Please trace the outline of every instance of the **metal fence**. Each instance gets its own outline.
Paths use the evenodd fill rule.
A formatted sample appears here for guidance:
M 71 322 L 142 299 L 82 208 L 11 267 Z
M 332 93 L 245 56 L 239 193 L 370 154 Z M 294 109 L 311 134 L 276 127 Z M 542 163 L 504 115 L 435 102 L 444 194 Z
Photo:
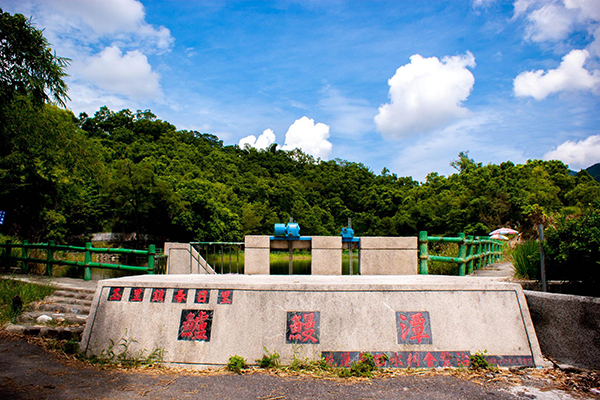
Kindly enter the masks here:
M 479 269 L 486 265 L 491 264 L 499 260 L 502 256 L 502 242 L 488 237 L 468 236 L 461 232 L 458 237 L 448 237 L 428 236 L 426 231 L 419 232 L 419 249 L 418 253 L 419 267 L 419 274 L 428 274 L 428 261 L 437 261 L 451 263 L 457 263 L 459 266 L 458 275 L 463 276 L 467 273 L 472 273 L 474 269 Z M 434 255 L 429 255 L 428 246 L 429 242 L 439 242 L 456 243 L 458 246 L 458 257 L 454 257 Z
M 219 274 L 225 274 L 229 273 L 242 274 L 244 273 L 244 242 L 194 242 L 190 243 L 214 271 Z
M 1 259 L 5 261 L 7 265 L 14 261 L 21 262 L 21 270 L 24 274 L 28 272 L 28 263 L 38 263 L 46 265 L 46 274 L 51 276 L 53 272 L 53 265 L 67 265 L 84 268 L 84 280 L 91 280 L 91 268 L 111 269 L 115 270 L 132 271 L 141 273 L 154 274 L 165 273 L 167 264 L 165 255 L 157 254 L 155 245 L 149 245 L 148 250 L 141 250 L 114 248 L 97 248 L 93 247 L 91 242 L 86 243 L 84 247 L 56 244 L 51 241 L 47 243 L 29 243 L 25 241 L 22 243 L 0 243 L 0 248 L 4 249 Z M 147 257 L 147 266 L 137 266 L 118 264 L 92 262 L 92 254 L 114 254 L 118 255 L 131 254 L 143 256 Z M 58 252 L 83 253 L 84 261 L 80 261 L 60 259 L 55 257 Z M 38 252 L 45 253 L 45 257 L 43 258 L 37 254 L 30 254 L 30 250 L 37 250 Z M 18 255 L 13 254 L 16 248 Z

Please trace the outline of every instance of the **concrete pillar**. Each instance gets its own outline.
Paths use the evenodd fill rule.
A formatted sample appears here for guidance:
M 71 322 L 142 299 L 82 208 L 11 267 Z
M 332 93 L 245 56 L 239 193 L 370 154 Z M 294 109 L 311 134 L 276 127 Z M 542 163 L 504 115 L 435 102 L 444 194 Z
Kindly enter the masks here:
M 191 245 L 188 243 L 178 243 L 166 242 L 164 249 L 164 254 L 168 256 L 167 263 L 167 274 L 185 274 L 198 273 L 198 263 L 193 258 L 191 254 Z
M 311 244 L 312 248 L 311 253 L 311 275 L 342 275 L 342 240 L 341 236 L 314 236 L 311 240 Z
M 245 238 L 245 250 L 244 273 L 248 275 L 270 275 L 270 236 L 255 236 L 247 235 Z
M 361 275 L 412 275 L 417 274 L 417 237 L 360 237 L 360 271 Z

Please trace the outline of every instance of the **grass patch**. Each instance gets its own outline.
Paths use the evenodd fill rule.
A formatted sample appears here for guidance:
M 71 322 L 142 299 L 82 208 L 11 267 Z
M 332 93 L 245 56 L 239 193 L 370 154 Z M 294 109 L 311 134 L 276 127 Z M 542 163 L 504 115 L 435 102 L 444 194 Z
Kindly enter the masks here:
M 258 364 L 260 368 L 278 368 L 280 365 L 280 355 L 276 352 L 272 352 L 274 353 L 269 352 L 266 347 L 264 349 L 265 353 L 262 358 L 263 359 L 259 359 L 255 360 Z
M 226 367 L 228 370 L 234 372 L 238 374 L 241 374 L 242 370 L 248 368 L 248 365 L 246 359 L 240 356 L 234 355 L 229 358 L 228 363 Z
M 164 350 L 158 348 L 147 354 L 147 350 L 131 351 L 130 346 L 138 342 L 132 338 L 122 338 L 116 343 L 110 338 L 110 343 L 107 349 L 102 350 L 100 355 L 93 355 L 86 357 L 79 353 L 79 358 L 83 360 L 99 366 L 112 365 L 127 368 L 152 367 L 161 365 L 163 361 Z M 66 354 L 70 348 L 66 347 L 64 351 Z M 69 342 L 65 343 L 68 347 Z M 72 350 L 77 351 L 77 349 Z
M 33 284 L 11 279 L 0 279 L 0 323 L 3 324 L 18 316 L 26 306 L 35 301 L 40 300 L 53 293 L 55 289 L 46 285 Z M 21 299 L 22 306 L 18 307 L 18 301 L 16 295 Z M 13 307 L 13 298 L 16 304 Z
M 527 279 L 532 279 L 539 280 L 540 268 L 540 246 L 538 242 L 532 240 L 523 242 L 515 247 L 511 252 L 509 257 L 513 265 L 516 278 Z

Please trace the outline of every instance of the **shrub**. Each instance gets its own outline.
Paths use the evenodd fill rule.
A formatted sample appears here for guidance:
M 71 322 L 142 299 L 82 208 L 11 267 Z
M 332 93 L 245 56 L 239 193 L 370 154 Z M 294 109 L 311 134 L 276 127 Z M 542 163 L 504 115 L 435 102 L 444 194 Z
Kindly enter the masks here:
M 540 247 L 539 243 L 533 240 L 523 242 L 515 247 L 511 252 L 510 257 L 515 273 L 515 277 L 525 279 L 533 279 L 540 280 Z
M 592 286 L 600 284 L 600 211 L 596 210 L 580 218 L 563 218 L 557 222 L 555 226 L 548 228 L 546 232 L 546 240 L 544 247 L 546 254 L 546 266 L 548 279 L 556 280 L 581 281 Z

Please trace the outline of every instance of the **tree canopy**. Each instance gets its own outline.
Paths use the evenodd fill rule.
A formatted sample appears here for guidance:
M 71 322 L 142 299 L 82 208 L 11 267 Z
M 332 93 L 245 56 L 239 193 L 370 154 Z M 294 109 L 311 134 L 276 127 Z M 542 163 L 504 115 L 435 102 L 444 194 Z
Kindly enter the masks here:
M 337 235 L 351 217 L 356 236 L 416 235 L 421 229 L 436 234 L 456 234 L 460 231 L 481 236 L 502 225 L 533 234 L 536 224 L 551 221 L 561 215 L 579 215 L 600 208 L 600 184 L 583 170 L 576 177 L 559 161 L 532 160 L 520 165 L 511 162 L 483 165 L 462 152 L 453 163 L 458 172 L 446 177 L 432 172 L 423 183 L 385 171 L 378 175 L 364 165 L 339 159 L 327 161 L 317 160 L 299 150 L 283 151 L 274 146 L 264 150 L 226 146 L 213 134 L 177 129 L 174 125 L 159 119 L 150 111 L 111 110 L 104 106 L 91 117 L 85 114 L 76 117 L 49 104 L 39 113 L 28 98 L 19 98 L 9 110 L 6 130 L 9 141 L 0 165 L 0 202 L 8 205 L 6 224 L 11 233 L 35 239 L 63 239 L 82 237 L 96 231 L 139 232 L 174 241 L 237 241 L 247 234 L 272 234 L 273 223 L 286 221 L 291 217 L 298 221 L 303 235 Z
M 0 105 L 7 104 L 16 94 L 25 95 L 31 95 L 36 105 L 40 105 L 53 99 L 60 105 L 64 107 L 67 99 L 67 86 L 62 78 L 67 76 L 65 69 L 69 63 L 68 59 L 56 56 L 52 51 L 49 44 L 42 31 L 36 28 L 21 14 L 12 15 L 5 12 L 0 8 Z

